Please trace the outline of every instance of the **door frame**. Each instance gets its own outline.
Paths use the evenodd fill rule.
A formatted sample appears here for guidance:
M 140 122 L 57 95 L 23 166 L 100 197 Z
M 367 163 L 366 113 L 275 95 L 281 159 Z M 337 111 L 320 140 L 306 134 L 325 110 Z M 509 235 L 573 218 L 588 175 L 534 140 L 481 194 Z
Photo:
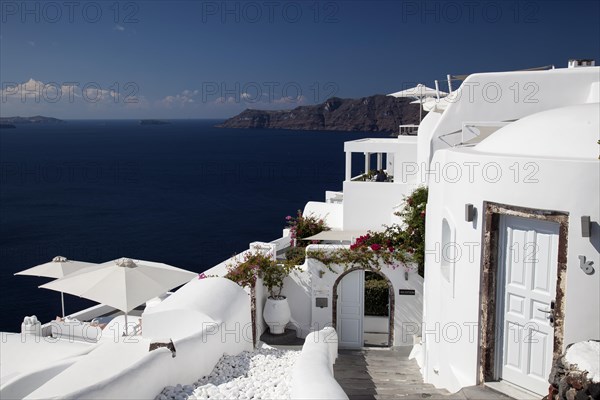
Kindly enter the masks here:
M 369 268 L 354 267 L 345 271 L 339 275 L 334 283 L 332 290 L 332 327 L 337 330 L 337 310 L 338 298 L 337 289 L 338 285 L 345 276 L 350 273 L 357 270 L 362 270 L 375 273 L 383 277 L 388 285 L 389 291 L 389 298 L 388 302 L 389 306 L 389 315 L 388 322 L 389 320 L 388 335 L 388 347 L 392 347 L 394 344 L 394 324 L 395 302 L 395 292 L 391 280 L 382 271 Z M 363 331 L 364 329 L 364 310 L 363 312 Z M 363 295 L 364 297 L 364 290 Z
M 559 226 L 556 291 L 554 318 L 553 363 L 561 356 L 563 347 L 565 297 L 567 265 L 568 229 L 568 213 L 563 212 L 520 207 L 490 202 L 484 202 L 484 216 L 482 236 L 482 256 L 480 286 L 480 315 L 479 319 L 480 333 L 478 380 L 479 385 L 489 381 L 495 381 L 499 373 L 497 369 L 497 347 L 496 343 L 497 307 L 502 307 L 502 304 L 496 304 L 498 296 L 497 285 L 499 261 L 500 216 L 514 216 L 557 223 Z

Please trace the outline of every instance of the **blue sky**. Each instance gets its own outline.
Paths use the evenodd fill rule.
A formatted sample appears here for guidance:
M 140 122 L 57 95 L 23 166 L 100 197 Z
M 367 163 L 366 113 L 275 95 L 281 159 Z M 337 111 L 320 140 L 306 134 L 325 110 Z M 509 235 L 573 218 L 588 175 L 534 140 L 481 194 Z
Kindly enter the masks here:
M 418 0 L 378 1 L 77 1 L 11 1 L 1 0 L 0 69 L 2 96 L 0 114 L 4 116 L 41 114 L 69 119 L 106 118 L 222 118 L 234 115 L 246 108 L 280 109 L 322 102 L 331 96 L 356 97 L 394 92 L 421 82 L 432 87 L 434 79 L 444 79 L 447 74 L 520 69 L 552 64 L 563 68 L 569 58 L 594 58 L 600 63 L 600 3 L 596 1 L 427 1 Z

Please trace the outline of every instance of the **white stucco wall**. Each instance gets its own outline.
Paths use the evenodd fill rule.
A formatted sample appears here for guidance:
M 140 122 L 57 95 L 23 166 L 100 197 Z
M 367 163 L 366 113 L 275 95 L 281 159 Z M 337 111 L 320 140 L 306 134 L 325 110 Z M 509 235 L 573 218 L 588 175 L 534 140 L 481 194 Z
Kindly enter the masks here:
M 288 299 L 288 303 L 290 307 L 291 315 L 292 320 L 288 326 L 290 328 L 296 329 L 298 337 L 305 338 L 307 334 L 313 330 L 311 323 L 311 302 L 310 275 L 307 271 L 306 265 L 299 266 L 300 270 L 294 271 L 284 280 L 284 284 L 282 292 Z
M 389 333 L 389 317 L 383 316 L 377 316 L 365 315 L 363 322 L 363 331 L 371 333 Z
M 345 230 L 359 230 L 364 229 L 377 230 L 381 230 L 383 225 L 392 225 L 394 208 L 402 203 L 405 196 L 409 195 L 415 188 L 415 184 L 404 184 L 381 182 L 359 182 L 347 181 L 343 183 L 344 191 L 344 205 L 343 210 Z
M 339 400 L 348 399 L 348 397 L 336 380 L 334 379 L 333 366 L 337 357 L 338 341 L 336 331 L 330 327 L 318 331 L 312 332 L 308 335 L 304 344 L 299 358 L 293 368 L 290 395 L 291 399 Z
M 319 218 L 322 218 L 331 229 L 340 230 L 344 229 L 343 222 L 343 204 L 335 203 L 330 203 L 311 201 L 304 206 L 303 215 L 305 217 L 313 215 Z
M 558 158 L 535 158 L 481 153 L 468 149 L 438 150 L 432 161 L 441 165 L 477 163 L 471 181 L 466 167 L 462 169 L 462 178 L 455 182 L 442 178 L 430 182 L 426 226 L 426 264 L 423 338 L 425 342 L 425 362 L 424 375 L 426 382 L 454 391 L 477 383 L 478 355 L 479 345 L 480 275 L 482 248 L 483 201 L 530 208 L 568 212 L 569 218 L 564 344 L 600 337 L 600 312 L 599 233 L 597 222 L 600 218 L 599 185 L 600 178 L 598 159 L 562 160 Z M 445 217 L 450 223 L 452 240 L 461 251 L 450 271 L 450 283 L 442 277 L 441 263 L 442 221 Z M 589 215 L 594 223 L 592 238 L 582 238 L 580 219 L 581 215 Z M 596 273 L 588 276 L 580 269 L 578 255 L 584 255 L 595 263 Z M 478 211 L 474 222 L 466 222 L 464 218 L 464 205 L 472 203 Z M 486 165 L 494 166 L 487 173 L 483 172 Z M 495 171 L 502 172 L 497 182 Z
M 415 269 L 409 269 L 408 280 L 405 279 L 405 268 L 401 266 L 395 269 L 383 266 L 381 272 L 386 275 L 392 284 L 395 297 L 394 330 L 394 346 L 413 345 L 413 335 L 420 335 L 420 330 L 422 315 L 423 278 L 418 275 Z M 344 271 L 344 267 L 339 265 L 331 266 L 335 272 L 329 271 L 322 263 L 313 259 L 307 259 L 307 271 L 311 277 L 311 324 L 314 329 L 319 329 L 323 327 L 332 325 L 333 289 L 334 283 Z M 323 308 L 316 307 L 316 297 L 327 297 L 329 307 Z M 399 295 L 399 289 L 415 289 L 415 295 Z M 331 249 L 335 247 L 320 245 L 311 245 L 308 249 Z M 319 277 L 319 271 L 325 271 L 322 277 Z

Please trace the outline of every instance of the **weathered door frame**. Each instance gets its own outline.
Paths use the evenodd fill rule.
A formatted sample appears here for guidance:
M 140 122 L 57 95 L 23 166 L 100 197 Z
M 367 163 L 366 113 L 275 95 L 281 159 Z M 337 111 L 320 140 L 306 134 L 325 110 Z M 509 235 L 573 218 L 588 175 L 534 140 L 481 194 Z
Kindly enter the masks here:
M 480 290 L 480 315 L 479 322 L 481 329 L 479 353 L 478 383 L 496 380 L 498 372 L 496 368 L 497 351 L 496 340 L 496 313 L 498 266 L 498 248 L 500 233 L 500 217 L 504 215 L 521 217 L 557 223 L 559 227 L 556 293 L 556 299 L 554 313 L 554 328 L 553 361 L 561 356 L 563 347 L 565 296 L 565 289 L 567 265 L 568 213 L 520 207 L 488 202 L 484 202 L 484 223 L 482 235 L 483 239 Z

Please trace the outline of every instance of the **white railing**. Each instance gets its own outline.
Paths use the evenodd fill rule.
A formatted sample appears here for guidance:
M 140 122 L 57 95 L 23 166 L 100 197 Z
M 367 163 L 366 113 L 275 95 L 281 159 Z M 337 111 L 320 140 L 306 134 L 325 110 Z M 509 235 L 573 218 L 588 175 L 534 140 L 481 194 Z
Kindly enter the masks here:
M 326 203 L 342 204 L 343 202 L 343 192 L 333 191 L 326 191 L 325 194 Z
M 511 122 L 499 121 L 486 121 L 484 122 L 463 122 L 461 133 L 461 142 L 455 146 L 464 146 L 475 145 L 501 128 L 509 124 Z
M 381 182 L 377 182 L 376 179 L 377 172 L 376 171 L 372 171 L 372 173 L 368 174 L 365 173 L 352 177 L 351 180 L 353 182 L 378 183 L 389 183 L 394 182 L 393 176 L 388 174 L 387 173 L 385 169 L 384 172 L 386 172 L 387 179 L 385 181 Z
M 419 125 L 409 124 L 405 124 L 407 125 L 399 125 L 399 135 L 402 136 L 408 136 L 408 135 L 412 136 L 417 135 L 418 131 Z

